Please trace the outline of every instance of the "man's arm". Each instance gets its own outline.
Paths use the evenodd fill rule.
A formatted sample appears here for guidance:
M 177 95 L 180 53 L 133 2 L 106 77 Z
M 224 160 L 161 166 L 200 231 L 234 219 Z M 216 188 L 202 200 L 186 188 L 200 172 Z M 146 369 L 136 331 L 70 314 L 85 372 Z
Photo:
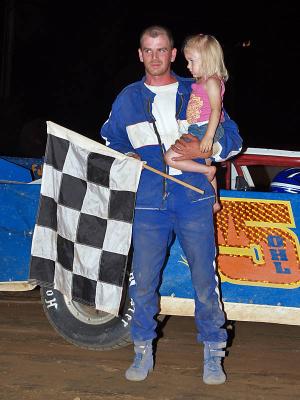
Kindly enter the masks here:
M 176 141 L 171 147 L 173 151 L 175 151 L 178 155 L 178 157 L 173 157 L 174 162 L 175 161 L 188 160 L 198 158 L 208 158 L 212 155 L 212 151 L 202 153 L 200 149 L 200 140 L 195 136 L 191 134 L 184 134 L 178 139 Z
M 123 122 L 125 119 L 122 113 L 122 100 L 118 97 L 113 104 L 111 113 L 107 121 L 103 125 L 101 129 L 100 133 L 102 137 L 106 142 L 106 146 L 111 147 L 111 148 L 124 154 L 130 153 L 131 154 L 136 153 L 130 142 L 128 138 L 126 127 L 125 123 Z
M 172 158 L 176 161 L 182 160 L 186 160 L 198 158 L 206 158 L 211 157 L 213 161 L 220 162 L 225 160 L 237 154 L 241 151 L 242 147 L 242 139 L 239 133 L 238 127 L 236 123 L 232 120 L 229 117 L 225 112 L 225 120 L 222 124 L 224 131 L 224 136 L 220 138 L 218 142 L 214 144 L 213 149 L 213 154 L 209 153 L 201 153 L 200 148 L 200 143 L 199 139 L 194 136 L 190 134 L 183 135 L 181 138 L 176 141 L 172 148 L 180 156 Z

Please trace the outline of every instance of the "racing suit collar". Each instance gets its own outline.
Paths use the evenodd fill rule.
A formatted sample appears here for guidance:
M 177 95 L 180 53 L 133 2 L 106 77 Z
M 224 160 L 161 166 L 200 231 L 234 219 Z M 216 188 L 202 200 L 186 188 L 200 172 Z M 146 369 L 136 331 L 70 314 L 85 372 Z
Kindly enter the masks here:
M 178 118 L 181 113 L 183 104 L 183 98 L 188 99 L 190 94 L 191 88 L 191 83 L 194 81 L 190 78 L 183 78 L 179 76 L 172 71 L 171 70 L 171 74 L 175 77 L 178 82 L 178 90 L 176 104 L 176 118 Z M 152 104 L 156 95 L 156 94 L 151 91 L 145 84 L 146 76 L 144 76 L 140 82 L 141 86 L 141 93 L 143 98 L 143 102 L 144 106 L 145 116 L 148 122 L 153 122 L 154 118 L 152 114 Z

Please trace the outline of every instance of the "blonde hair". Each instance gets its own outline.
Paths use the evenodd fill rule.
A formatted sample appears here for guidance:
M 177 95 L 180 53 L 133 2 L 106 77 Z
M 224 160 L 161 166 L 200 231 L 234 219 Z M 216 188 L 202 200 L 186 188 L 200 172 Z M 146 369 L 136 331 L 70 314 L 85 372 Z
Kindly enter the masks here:
M 198 52 L 201 57 L 202 64 L 201 66 L 204 72 L 206 79 L 214 75 L 216 75 L 225 82 L 227 81 L 229 76 L 224 61 L 224 56 L 222 48 L 220 44 L 214 36 L 205 34 L 196 34 L 198 35 L 189 36 L 185 41 L 183 47 L 183 53 L 188 49 Z

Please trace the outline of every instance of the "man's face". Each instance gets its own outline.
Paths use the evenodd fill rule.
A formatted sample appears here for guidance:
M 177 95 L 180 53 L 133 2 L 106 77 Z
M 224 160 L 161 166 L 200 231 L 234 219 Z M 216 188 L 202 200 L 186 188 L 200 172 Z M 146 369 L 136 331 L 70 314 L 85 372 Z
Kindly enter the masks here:
M 175 59 L 176 55 L 176 49 L 171 47 L 169 40 L 167 36 L 162 34 L 154 38 L 144 34 L 141 44 L 141 48 L 138 50 L 139 54 L 140 61 L 144 63 L 146 73 L 153 76 L 160 76 L 170 72 L 170 68 L 171 64 Z

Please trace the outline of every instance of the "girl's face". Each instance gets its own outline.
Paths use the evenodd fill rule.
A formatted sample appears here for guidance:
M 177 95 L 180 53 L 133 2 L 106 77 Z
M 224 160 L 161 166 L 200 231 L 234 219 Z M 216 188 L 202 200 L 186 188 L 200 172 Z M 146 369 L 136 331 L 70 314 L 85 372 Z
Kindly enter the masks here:
M 185 57 L 187 61 L 187 67 L 191 73 L 193 77 L 198 78 L 202 77 L 203 74 L 201 57 L 200 53 L 192 49 L 187 48 L 184 52 Z

